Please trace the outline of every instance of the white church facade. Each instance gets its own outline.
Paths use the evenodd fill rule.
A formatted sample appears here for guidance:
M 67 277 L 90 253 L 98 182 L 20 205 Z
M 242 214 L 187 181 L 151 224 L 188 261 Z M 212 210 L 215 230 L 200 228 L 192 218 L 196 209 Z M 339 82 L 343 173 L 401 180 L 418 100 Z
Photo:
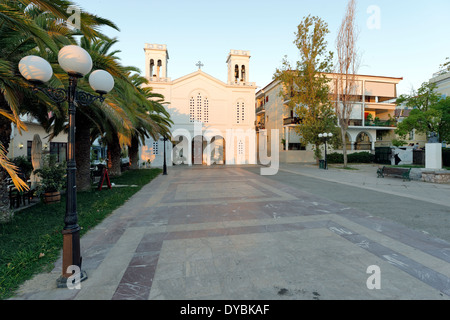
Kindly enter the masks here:
M 168 63 L 169 57 L 167 46 L 162 44 L 146 44 L 144 49 L 145 53 L 146 76 L 153 91 L 164 96 L 165 105 L 173 122 L 171 130 L 171 141 L 166 142 L 166 161 L 168 166 L 175 165 L 221 165 L 256 164 L 256 144 L 255 121 L 255 83 L 249 82 L 249 72 L 250 52 L 242 50 L 231 50 L 226 61 L 228 68 L 228 79 L 227 84 L 202 71 L 200 61 L 198 70 L 175 80 L 171 80 L 168 76 Z M 153 141 L 150 137 L 140 148 L 140 165 L 151 163 L 152 166 L 163 166 L 164 141 Z

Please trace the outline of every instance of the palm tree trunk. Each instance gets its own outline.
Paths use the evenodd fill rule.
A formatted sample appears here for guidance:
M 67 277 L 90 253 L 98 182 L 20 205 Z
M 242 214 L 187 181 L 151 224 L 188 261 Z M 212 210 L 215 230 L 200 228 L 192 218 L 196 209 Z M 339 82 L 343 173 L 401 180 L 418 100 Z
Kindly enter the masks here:
M 121 175 L 121 149 L 119 141 L 117 134 L 113 134 L 113 136 L 112 141 L 108 142 L 107 146 L 108 166 L 108 172 L 110 177 L 119 176 Z
M 131 140 L 131 144 L 128 148 L 128 153 L 130 161 L 130 169 L 139 169 L 139 140 L 137 136 L 133 136 Z
M 77 191 L 88 191 L 91 189 L 90 170 L 90 153 L 91 149 L 90 134 L 90 127 L 89 122 L 86 116 L 81 112 L 77 111 L 76 116 L 75 151 L 76 162 L 77 168 L 76 175 Z
M 7 217 L 10 211 L 10 207 L 9 192 L 7 186 L 6 180 L 9 176 L 5 170 L 0 166 L 0 221 L 2 217 Z M 4 146 L 5 150 L 9 149 L 11 133 L 12 129 L 11 128 L 11 121 L 4 116 L 0 116 L 0 143 Z M 4 96 L 0 95 L 0 99 L 4 101 L 3 97 Z M 0 108 L 2 108 L 1 104 Z

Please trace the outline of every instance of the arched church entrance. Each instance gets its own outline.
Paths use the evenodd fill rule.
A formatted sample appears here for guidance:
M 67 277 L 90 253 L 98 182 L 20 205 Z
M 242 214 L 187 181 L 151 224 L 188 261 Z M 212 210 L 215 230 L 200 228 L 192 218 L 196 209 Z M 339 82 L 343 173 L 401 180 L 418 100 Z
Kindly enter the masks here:
M 226 150 L 225 139 L 221 136 L 214 136 L 211 140 L 210 144 L 211 150 L 211 156 L 210 161 L 211 165 L 215 164 L 220 165 L 224 165 L 227 163 L 225 162 L 226 156 Z
M 204 151 L 207 145 L 207 141 L 204 136 L 200 135 L 196 136 L 192 139 L 192 164 L 195 165 L 206 165 L 206 154 Z

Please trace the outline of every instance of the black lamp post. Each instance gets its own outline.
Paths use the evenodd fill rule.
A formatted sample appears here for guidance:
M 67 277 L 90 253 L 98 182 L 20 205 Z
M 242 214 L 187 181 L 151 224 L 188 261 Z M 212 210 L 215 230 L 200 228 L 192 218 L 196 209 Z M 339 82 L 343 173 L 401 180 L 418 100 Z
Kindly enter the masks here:
M 327 159 L 327 141 L 334 136 L 333 135 L 332 133 L 321 133 L 317 136 L 319 136 L 319 138 L 324 139 L 325 143 L 325 151 L 324 168 L 322 169 L 328 170 Z
M 167 175 L 167 171 L 166 154 L 166 141 L 169 139 L 165 136 L 160 140 L 163 140 L 164 143 L 163 148 L 164 146 L 163 157 L 164 157 L 163 164 L 163 175 Z
M 81 270 L 80 240 L 77 209 L 75 145 L 75 117 L 77 105 L 87 106 L 98 100 L 104 102 L 104 95 L 114 88 L 114 80 L 108 72 L 101 70 L 97 70 L 91 73 L 89 80 L 90 85 L 99 95 L 94 95 L 77 90 L 77 81 L 92 70 L 92 61 L 90 55 L 79 46 L 71 45 L 62 48 L 58 55 L 58 61 L 60 65 L 69 75 L 69 85 L 67 89 L 46 87 L 39 86 L 50 80 L 53 74 L 52 66 L 44 59 L 37 56 L 26 56 L 19 62 L 19 69 L 23 77 L 35 85 L 33 90 L 42 92 L 56 103 L 68 102 L 69 126 L 68 138 L 67 177 L 67 184 L 66 211 L 64 220 L 65 226 L 62 232 L 63 236 L 63 258 L 62 275 L 57 280 L 57 286 L 61 288 L 68 287 L 68 280 L 70 276 L 81 281 L 87 279 L 87 274 Z M 78 267 L 80 274 L 78 279 L 74 274 L 74 266 Z

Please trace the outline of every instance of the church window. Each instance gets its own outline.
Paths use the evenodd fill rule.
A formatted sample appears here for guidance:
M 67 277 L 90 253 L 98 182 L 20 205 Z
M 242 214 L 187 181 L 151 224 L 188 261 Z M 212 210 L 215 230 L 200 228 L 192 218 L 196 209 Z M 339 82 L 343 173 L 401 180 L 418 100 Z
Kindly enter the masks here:
M 239 76 L 239 66 L 237 65 L 235 65 L 235 82 L 238 82 Z
M 240 104 L 241 103 L 237 102 L 236 109 L 236 123 L 239 124 L 241 119 L 240 116 Z
M 242 141 L 243 140 L 239 140 L 238 147 L 238 155 L 243 155 L 244 153 L 244 145 Z
M 196 119 L 194 120 L 201 122 L 202 120 L 202 97 L 200 93 L 199 92 L 197 96 L 196 111 Z
M 159 154 L 158 147 L 158 141 L 154 141 L 152 144 L 152 151 L 153 155 L 157 155 Z
M 195 120 L 195 101 L 194 97 L 191 97 L 190 100 L 190 122 L 194 122 Z
M 203 117 L 204 123 L 208 123 L 209 121 L 209 102 L 208 98 L 206 98 L 204 99 L 203 110 Z
M 241 81 L 244 82 L 245 82 L 245 65 L 242 65 L 241 70 Z
M 192 97 L 190 98 L 189 107 L 189 121 L 192 122 L 201 122 L 208 123 L 209 121 L 209 100 L 207 97 L 203 98 L 201 93 L 198 93 L 196 97 Z
M 245 118 L 245 106 L 244 102 L 239 102 L 239 100 L 236 104 L 236 123 L 239 124 L 244 122 Z

